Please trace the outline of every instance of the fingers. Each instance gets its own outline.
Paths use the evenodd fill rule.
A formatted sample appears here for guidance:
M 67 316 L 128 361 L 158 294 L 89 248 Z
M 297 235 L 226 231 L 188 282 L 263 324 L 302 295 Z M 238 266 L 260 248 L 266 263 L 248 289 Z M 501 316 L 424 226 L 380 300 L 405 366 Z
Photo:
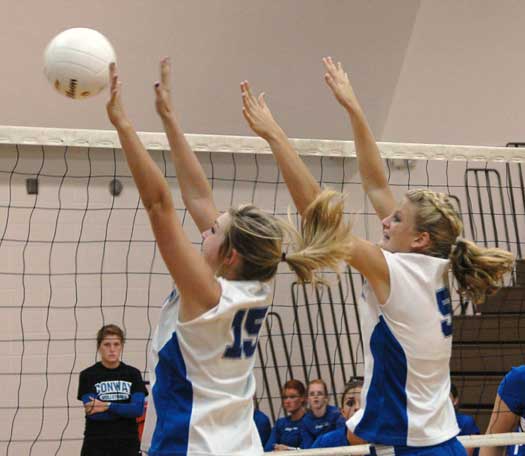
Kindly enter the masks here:
M 262 108 L 266 109 L 268 108 L 264 97 L 265 97 L 265 93 L 263 92 L 261 93 L 260 93 L 257 99 L 259 104 Z
M 329 87 L 333 90 L 335 89 L 335 82 L 333 78 L 329 73 L 325 73 L 324 77 L 325 81 Z
M 118 89 L 120 84 L 118 76 L 115 62 L 111 62 L 109 66 L 110 82 L 110 91 L 113 97 L 113 92 Z
M 118 79 L 116 75 L 115 77 L 112 81 L 111 86 L 110 99 L 109 104 L 113 104 L 117 102 L 120 95 L 120 89 L 122 84 Z
M 115 62 L 111 62 L 109 65 L 109 69 L 110 79 L 114 79 L 112 78 L 117 74 L 116 69 L 116 64 Z
M 329 57 L 324 57 L 322 60 L 327 71 L 332 77 L 334 79 L 338 78 L 339 77 L 348 79 L 348 77 L 343 68 L 342 64 L 339 60 L 336 65 L 332 59 L 329 55 Z
M 330 74 L 334 74 L 336 70 L 336 68 L 331 57 L 330 56 L 328 57 L 324 57 L 322 60 L 324 65 L 326 69 Z
M 163 86 L 166 90 L 170 90 L 170 83 L 171 65 L 171 61 L 169 57 L 165 57 L 161 60 L 160 65 L 160 70 L 161 82 Z
M 254 125 L 253 124 L 253 119 L 248 111 L 244 106 L 242 109 L 242 113 L 245 119 L 250 126 Z
M 243 105 L 247 108 L 251 109 L 257 105 L 255 98 L 252 93 L 248 81 L 244 80 L 246 81 L 241 82 L 241 89 L 243 101 Z

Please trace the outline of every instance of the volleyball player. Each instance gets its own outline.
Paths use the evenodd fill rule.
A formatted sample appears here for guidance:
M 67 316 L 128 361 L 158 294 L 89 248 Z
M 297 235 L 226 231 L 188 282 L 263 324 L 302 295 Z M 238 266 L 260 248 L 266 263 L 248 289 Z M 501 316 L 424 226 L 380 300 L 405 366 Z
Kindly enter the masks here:
M 303 420 L 301 428 L 301 448 L 309 449 L 316 439 L 324 434 L 335 430 L 340 427 L 345 427 L 345 420 L 339 408 L 333 405 L 328 404 L 328 390 L 325 382 L 321 379 L 316 379 L 309 382 L 307 390 L 308 405 L 309 409 Z
M 525 418 L 525 364 L 517 367 L 513 367 L 506 375 L 499 385 L 495 401 L 493 410 L 486 433 L 489 434 L 494 434 L 519 431 L 523 432 L 522 424 Z M 525 454 L 524 446 L 516 445 L 506 449 L 503 447 L 486 447 L 480 449 L 479 456 L 500 456 L 505 454 L 512 455 L 521 455 Z
M 296 379 L 290 379 L 284 385 L 282 391 L 282 403 L 286 416 L 278 419 L 275 423 L 269 438 L 265 446 L 265 451 L 283 451 L 296 449 L 301 447 L 301 427 L 302 421 L 306 412 L 305 406 L 306 396 L 306 389 L 303 383 Z
M 255 389 L 253 370 L 258 337 L 271 301 L 270 287 L 267 282 L 273 278 L 282 260 L 298 275 L 300 281 L 315 281 L 314 268 L 335 266 L 346 254 L 349 233 L 342 221 L 342 202 L 333 192 L 320 195 L 304 214 L 308 229 L 300 233 L 291 225 L 251 205 L 232 208 L 220 215 L 216 208 L 210 185 L 198 160 L 189 146 L 175 117 L 170 96 L 170 64 L 166 58 L 161 63 L 161 80 L 155 86 L 156 108 L 167 134 L 184 203 L 197 226 L 203 234 L 202 253 L 195 249 L 183 229 L 175 208 L 168 183 L 142 144 L 123 108 L 119 81 L 114 63 L 110 66 L 111 82 L 111 97 L 107 105 L 109 119 L 116 129 L 129 166 L 150 221 L 161 255 L 176 286 L 164 303 L 152 342 L 151 394 L 142 445 L 149 455 L 159 456 L 195 454 L 202 455 L 237 455 L 258 454 L 263 451 L 253 418 L 253 396 Z M 292 246 L 284 255 L 285 237 L 289 237 Z
M 361 408 L 347 423 L 350 443 L 368 442 L 384 446 L 395 454 L 418 455 L 465 455 L 465 449 L 455 437 L 459 431 L 449 394 L 452 327 L 452 310 L 447 280 L 450 269 L 456 279 L 459 293 L 476 303 L 501 286 L 504 274 L 512 270 L 513 258 L 511 253 L 498 249 L 484 249 L 460 237 L 463 224 L 446 195 L 426 190 L 409 190 L 401 202 L 396 201 L 389 186 L 377 145 L 342 65 L 327 58 L 323 60 L 326 70 L 325 79 L 334 96 L 347 112 L 353 128 L 359 169 L 364 189 L 382 223 L 383 237 L 378 245 L 355 236 L 351 240 L 348 263 L 363 274 L 366 280 L 359 304 L 365 353 L 365 376 Z M 241 84 L 244 116 L 252 129 L 269 143 L 298 210 L 301 214 L 320 192 L 320 187 L 289 142 L 284 132 L 275 121 L 262 96 L 254 98 L 246 81 Z
M 142 415 L 144 407 L 144 400 L 147 392 L 139 370 L 122 362 L 120 358 L 125 339 L 122 329 L 116 325 L 110 324 L 102 327 L 97 334 L 97 348 L 100 357 L 100 361 L 80 372 L 78 394 L 77 398 L 83 402 L 86 416 L 83 445 L 81 451 L 81 456 L 136 456 L 139 451 L 138 428 L 136 418 Z
M 354 379 L 347 383 L 341 398 L 341 407 L 340 411 L 345 420 L 347 420 L 355 414 L 360 408 L 360 397 L 363 384 L 362 380 Z M 349 445 L 349 443 L 345 426 L 343 426 L 319 436 L 314 442 L 311 448 L 327 448 L 345 446 Z

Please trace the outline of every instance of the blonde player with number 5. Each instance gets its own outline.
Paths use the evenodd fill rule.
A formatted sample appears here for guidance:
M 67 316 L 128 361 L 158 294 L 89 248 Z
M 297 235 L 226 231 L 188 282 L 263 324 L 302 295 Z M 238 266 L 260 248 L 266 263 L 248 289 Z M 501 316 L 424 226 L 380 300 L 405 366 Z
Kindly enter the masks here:
M 460 237 L 463 223 L 445 195 L 427 190 L 410 190 L 398 204 L 388 184 L 377 145 L 342 65 L 325 57 L 325 81 L 349 116 L 353 129 L 359 169 L 364 189 L 382 223 L 383 237 L 378 245 L 353 235 L 348 263 L 367 278 L 359 304 L 365 352 L 365 379 L 360 410 L 347 422 L 350 443 L 366 441 L 377 445 L 378 454 L 431 456 L 466 455 L 465 450 L 456 437 L 458 430 L 453 406 L 449 398 L 452 327 L 452 310 L 447 278 L 450 269 L 458 282 L 459 292 L 476 303 L 501 286 L 503 275 L 512 269 L 513 256 L 508 252 L 498 249 L 483 249 Z M 252 129 L 269 143 L 299 212 L 303 213 L 320 192 L 319 186 L 287 139 L 285 134 L 275 121 L 262 96 L 254 98 L 247 82 L 241 85 L 244 116 Z
M 121 103 L 121 92 L 115 66 L 111 65 L 111 98 L 107 105 L 108 118 L 116 128 L 131 171 L 150 221 L 160 252 L 176 286 L 162 307 L 159 324 L 152 341 L 152 361 L 151 394 L 142 446 L 151 456 L 192 455 L 249 455 L 262 453 L 263 449 L 253 419 L 253 396 L 255 389 L 253 370 L 258 337 L 271 301 L 271 289 L 267 282 L 276 274 L 279 263 L 284 260 L 303 282 L 315 279 L 314 268 L 333 267 L 346 255 L 345 247 L 348 243 L 348 230 L 344 224 L 341 199 L 334 192 L 321 194 L 306 211 L 307 230 L 300 233 L 291 225 L 251 205 L 232 208 L 220 215 L 216 208 L 210 185 L 198 160 L 186 141 L 173 112 L 170 93 L 170 64 L 166 58 L 161 63 L 161 81 L 155 85 L 156 107 L 167 134 L 184 203 L 203 235 L 202 254 L 196 250 L 184 232 L 176 212 L 168 183 L 140 141 Z M 294 249 L 283 255 L 285 238 L 291 239 Z

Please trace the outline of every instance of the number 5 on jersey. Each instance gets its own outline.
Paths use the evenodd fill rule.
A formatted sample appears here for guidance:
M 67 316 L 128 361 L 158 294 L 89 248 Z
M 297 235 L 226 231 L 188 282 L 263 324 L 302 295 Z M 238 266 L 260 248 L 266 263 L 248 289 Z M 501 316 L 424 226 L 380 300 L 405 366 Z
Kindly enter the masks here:
M 451 336 L 453 331 L 452 320 L 452 307 L 451 303 L 450 294 L 448 288 L 440 288 L 436 293 L 436 295 L 439 311 L 442 316 L 445 317 L 441 322 L 441 328 L 442 332 L 446 337 Z
M 232 329 L 234 340 L 232 345 L 226 347 L 223 357 L 228 358 L 240 358 L 244 355 L 245 358 L 253 357 L 256 349 L 258 338 L 268 307 L 266 307 L 239 310 L 235 315 L 232 324 Z

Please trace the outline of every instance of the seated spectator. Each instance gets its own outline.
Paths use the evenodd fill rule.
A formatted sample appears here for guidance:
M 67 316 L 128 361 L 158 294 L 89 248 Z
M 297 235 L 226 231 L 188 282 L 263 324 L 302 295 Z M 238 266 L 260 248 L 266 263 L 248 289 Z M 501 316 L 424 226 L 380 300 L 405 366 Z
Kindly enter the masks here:
M 512 432 L 517 429 L 521 418 L 525 417 L 525 365 L 512 368 L 506 375 L 500 384 L 498 390 L 489 424 L 487 428 L 486 434 L 492 434 Z M 483 447 L 480 451 L 480 456 L 500 456 L 503 452 L 504 447 Z M 515 447 L 513 445 L 507 449 L 507 454 L 517 455 L 521 454 L 522 447 L 518 446 L 517 453 Z
M 284 386 L 282 392 L 282 404 L 287 416 L 277 420 L 273 428 L 270 436 L 265 446 L 265 451 L 279 451 L 296 449 L 301 446 L 301 425 L 305 412 L 306 390 L 304 384 L 297 380 L 293 379 L 287 381 Z
M 473 417 L 469 415 L 463 414 L 458 412 L 459 404 L 459 394 L 456 386 L 451 383 L 451 387 L 450 398 L 454 406 L 457 421 L 460 431 L 458 435 L 479 435 L 480 431 Z M 479 452 L 479 448 L 467 448 L 466 451 L 468 456 L 478 456 Z
M 301 448 L 310 448 L 316 439 L 321 435 L 334 430 L 340 427 L 345 427 L 345 419 L 338 408 L 332 405 L 328 405 L 328 393 L 326 384 L 322 379 L 317 379 L 310 382 L 308 386 L 307 397 L 309 410 L 303 419 L 301 431 Z
M 360 399 L 363 383 L 363 381 L 359 379 L 353 379 L 347 383 L 342 396 L 341 409 L 341 413 L 347 421 L 360 407 Z M 347 428 L 346 427 L 340 427 L 333 431 L 323 434 L 316 439 L 311 448 L 325 448 L 345 446 L 351 445 L 347 437 Z
M 254 416 L 253 416 L 261 441 L 263 447 L 264 447 L 270 435 L 271 431 L 271 424 L 269 419 L 267 415 L 261 411 L 260 411 L 258 402 L 254 394 L 253 401 L 254 399 Z
M 100 361 L 80 372 L 77 398 L 83 402 L 85 414 L 85 428 L 81 456 L 119 455 L 126 456 L 136 456 L 139 452 L 139 439 L 136 418 L 143 414 L 145 397 L 148 393 L 139 370 L 121 361 L 121 356 L 125 338 L 121 328 L 112 324 L 101 327 L 97 334 L 97 349 L 100 356 Z

